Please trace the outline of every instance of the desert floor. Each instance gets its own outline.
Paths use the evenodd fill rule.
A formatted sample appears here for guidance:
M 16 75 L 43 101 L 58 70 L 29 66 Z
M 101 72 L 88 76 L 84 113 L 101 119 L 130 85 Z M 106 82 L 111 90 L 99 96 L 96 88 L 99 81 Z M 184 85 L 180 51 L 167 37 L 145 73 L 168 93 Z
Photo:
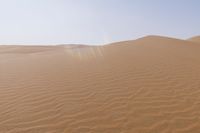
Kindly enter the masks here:
M 200 42 L 198 39 L 182 40 L 157 36 L 149 36 L 132 41 L 126 41 L 103 46 L 60 45 L 56 46 L 0 46 L 0 133 L 200 133 Z

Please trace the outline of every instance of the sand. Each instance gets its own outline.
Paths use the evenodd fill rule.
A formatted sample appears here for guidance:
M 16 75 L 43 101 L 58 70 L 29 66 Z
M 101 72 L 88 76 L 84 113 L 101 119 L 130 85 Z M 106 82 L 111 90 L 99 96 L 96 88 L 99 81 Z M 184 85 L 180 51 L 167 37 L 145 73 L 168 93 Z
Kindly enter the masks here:
M 132 41 L 126 41 L 103 46 L 67 46 L 63 45 L 57 46 L 0 46 L 0 133 L 200 133 L 200 45 L 192 41 L 156 36 L 148 36 Z
M 200 36 L 194 36 L 196 37 L 189 38 L 188 41 L 199 43 L 200 43 Z

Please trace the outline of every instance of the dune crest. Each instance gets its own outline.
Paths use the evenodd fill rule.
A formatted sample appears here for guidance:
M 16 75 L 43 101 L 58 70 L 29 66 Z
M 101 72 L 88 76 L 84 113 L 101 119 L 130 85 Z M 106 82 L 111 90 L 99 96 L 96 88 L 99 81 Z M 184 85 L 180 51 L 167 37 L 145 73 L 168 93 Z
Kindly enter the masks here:
M 197 36 L 193 37 L 187 40 L 193 42 L 200 43 L 200 36 Z
M 178 39 L 156 36 L 149 36 L 132 41 L 125 41 L 103 46 L 70 46 L 65 45 L 55 46 L 33 46 L 29 47 L 25 46 L 0 46 L 0 133 L 102 133 L 196 133 L 200 132 L 200 121 L 199 117 L 200 111 L 200 51 L 200 47 L 195 43 Z

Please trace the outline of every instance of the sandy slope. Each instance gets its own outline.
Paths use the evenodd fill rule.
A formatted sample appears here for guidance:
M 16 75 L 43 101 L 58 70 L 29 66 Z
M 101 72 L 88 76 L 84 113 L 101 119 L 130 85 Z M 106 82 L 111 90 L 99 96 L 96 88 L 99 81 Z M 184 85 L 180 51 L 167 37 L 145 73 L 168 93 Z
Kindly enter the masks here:
M 196 36 L 194 37 L 193 37 L 189 39 L 188 40 L 192 42 L 200 43 L 200 36 Z
M 98 47 L 81 46 L 74 47 L 61 45 L 61 46 L 38 47 L 12 46 L 0 46 L 0 133 L 200 133 L 200 45 L 187 41 L 169 38 L 154 36 L 149 36 L 133 41 L 129 41 Z

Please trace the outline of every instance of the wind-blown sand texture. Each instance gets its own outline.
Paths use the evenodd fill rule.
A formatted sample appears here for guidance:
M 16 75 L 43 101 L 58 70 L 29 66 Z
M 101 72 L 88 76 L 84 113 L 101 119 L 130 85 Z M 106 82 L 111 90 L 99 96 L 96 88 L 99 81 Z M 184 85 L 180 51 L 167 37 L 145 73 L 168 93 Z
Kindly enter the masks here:
M 67 46 L 63 45 L 57 46 L 0 46 L 0 133 L 200 133 L 200 43 L 194 43 L 190 40 L 181 40 L 156 36 L 149 36 L 133 41 L 126 41 L 103 46 Z

